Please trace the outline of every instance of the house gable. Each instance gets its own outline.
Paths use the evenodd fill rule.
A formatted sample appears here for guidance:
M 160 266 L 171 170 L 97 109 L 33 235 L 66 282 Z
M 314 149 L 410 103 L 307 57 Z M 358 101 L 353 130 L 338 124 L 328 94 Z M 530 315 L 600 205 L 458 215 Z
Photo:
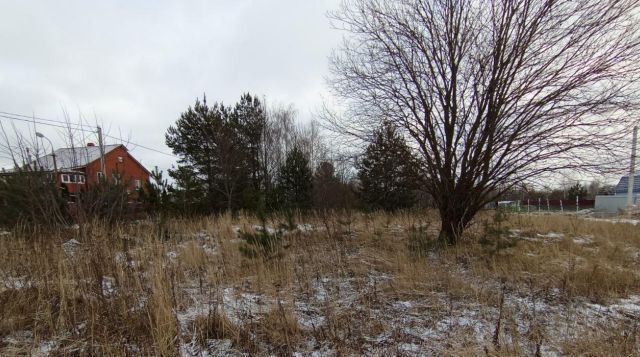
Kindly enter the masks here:
M 105 179 L 109 182 L 113 182 L 120 180 L 132 189 L 139 188 L 135 186 L 143 184 L 150 178 L 150 172 L 137 160 L 130 154 L 124 145 L 120 145 L 105 154 L 104 158 L 105 172 Z M 98 176 L 101 171 L 101 161 L 99 157 L 97 159 L 90 162 L 83 168 L 89 184 L 93 184 L 98 183 Z

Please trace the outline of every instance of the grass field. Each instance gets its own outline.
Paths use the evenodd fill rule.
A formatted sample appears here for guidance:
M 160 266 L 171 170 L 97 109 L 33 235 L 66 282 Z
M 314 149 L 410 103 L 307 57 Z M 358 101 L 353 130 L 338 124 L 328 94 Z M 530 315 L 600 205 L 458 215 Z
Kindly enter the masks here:
M 488 210 L 478 217 L 458 247 L 440 248 L 433 239 L 439 229 L 437 216 L 431 212 L 391 214 L 336 213 L 297 217 L 276 217 L 263 222 L 252 216 L 225 216 L 188 220 L 171 220 L 163 230 L 149 221 L 108 227 L 98 223 L 51 232 L 28 232 L 19 228 L 0 234 L 0 355 L 178 355 L 189 356 L 234 355 L 451 355 L 639 355 L 640 349 L 640 229 L 630 221 L 614 222 L 559 215 L 511 215 L 503 218 Z

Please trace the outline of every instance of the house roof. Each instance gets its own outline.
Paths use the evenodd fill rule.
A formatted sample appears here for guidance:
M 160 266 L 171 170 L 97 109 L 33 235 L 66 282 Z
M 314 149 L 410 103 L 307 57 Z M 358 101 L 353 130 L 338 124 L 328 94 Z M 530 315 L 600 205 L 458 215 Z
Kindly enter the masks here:
M 100 148 L 97 146 L 85 146 L 87 147 L 62 148 L 55 150 L 55 157 L 58 170 L 70 169 L 82 167 L 100 158 Z M 45 170 L 54 170 L 53 158 L 51 154 L 38 158 L 38 166 Z M 104 145 L 104 151 L 105 155 L 120 146 L 122 144 L 117 144 L 113 145 Z
M 628 175 L 621 177 L 621 178 L 615 189 L 615 194 L 627 194 L 628 187 L 629 175 Z M 633 189 L 633 193 L 640 193 L 640 173 L 636 172 L 634 176 Z

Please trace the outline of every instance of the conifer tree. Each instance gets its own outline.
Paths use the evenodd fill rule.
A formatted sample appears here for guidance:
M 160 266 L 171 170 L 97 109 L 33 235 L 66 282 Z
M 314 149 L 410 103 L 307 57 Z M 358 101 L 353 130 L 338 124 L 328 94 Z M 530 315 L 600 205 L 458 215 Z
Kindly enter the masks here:
M 188 171 L 196 177 L 189 184 L 200 184 L 202 187 L 192 187 L 194 192 L 204 192 L 203 199 L 209 211 L 225 209 L 230 210 L 241 208 L 253 208 L 258 200 L 262 183 L 262 169 L 259 154 L 266 117 L 261 101 L 246 93 L 234 107 L 228 107 L 219 102 L 211 106 L 207 105 L 206 96 L 202 102 L 197 99 L 195 105 L 183 113 L 174 126 L 170 127 L 166 134 L 166 143 L 179 157 L 179 168 L 184 171 L 174 173 L 184 177 Z
M 202 211 L 202 198 L 205 195 L 203 185 L 201 179 L 195 173 L 192 167 L 185 165 L 174 168 L 168 170 L 170 177 L 174 179 L 174 184 L 169 188 L 172 198 L 175 202 L 176 209 L 183 214 L 188 215 L 194 214 Z
M 588 193 L 587 188 L 580 184 L 581 183 L 576 183 L 576 184 L 570 187 L 567 194 L 568 195 L 568 199 L 574 199 L 577 197 L 584 199 L 587 195 Z
M 301 149 L 296 146 L 288 153 L 284 165 L 280 168 L 278 190 L 280 194 L 283 206 L 287 209 L 307 209 L 311 207 L 312 199 L 312 173 L 309 164 L 309 160 L 305 155 Z
M 246 175 L 240 188 L 242 192 L 242 205 L 244 208 L 257 209 L 266 185 L 265 180 L 265 164 L 261 158 L 261 151 L 264 145 L 264 136 L 267 118 L 265 108 L 257 96 L 252 96 L 248 93 L 242 95 L 241 99 L 235 106 L 232 115 L 232 124 L 239 143 L 239 147 L 241 156 L 240 160 L 243 164 Z
M 334 209 L 343 206 L 343 200 L 345 197 L 346 186 L 341 182 L 335 174 L 335 169 L 333 164 L 328 161 L 322 161 L 317 167 L 313 177 L 313 204 L 316 209 Z
M 358 176 L 360 183 L 360 195 L 362 200 L 369 208 L 378 209 L 393 210 L 410 207 L 415 203 L 415 190 L 419 188 L 419 174 L 417 162 L 403 137 L 391 123 L 385 121 L 381 127 L 374 131 L 373 140 L 368 146 L 364 154 L 358 163 Z

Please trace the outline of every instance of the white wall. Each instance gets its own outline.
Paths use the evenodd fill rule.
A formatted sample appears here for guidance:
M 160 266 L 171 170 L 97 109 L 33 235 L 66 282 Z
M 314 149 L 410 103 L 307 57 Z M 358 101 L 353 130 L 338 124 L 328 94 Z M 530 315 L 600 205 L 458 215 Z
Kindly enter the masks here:
M 617 213 L 621 209 L 625 209 L 627 204 L 627 195 L 596 195 L 594 209 L 597 212 L 604 212 Z M 639 194 L 634 194 L 634 204 L 638 204 L 640 196 Z

